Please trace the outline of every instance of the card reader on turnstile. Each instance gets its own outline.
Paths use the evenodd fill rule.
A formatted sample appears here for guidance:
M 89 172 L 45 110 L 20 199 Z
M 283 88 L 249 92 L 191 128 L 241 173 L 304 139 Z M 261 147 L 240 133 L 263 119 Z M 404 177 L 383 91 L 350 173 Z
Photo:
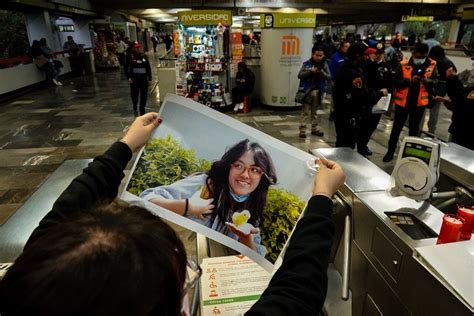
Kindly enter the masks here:
M 395 186 L 399 193 L 409 198 L 421 201 L 429 198 L 439 178 L 440 148 L 440 144 L 433 141 L 416 137 L 405 137 L 402 144 L 394 170 L 392 174 L 395 181 Z

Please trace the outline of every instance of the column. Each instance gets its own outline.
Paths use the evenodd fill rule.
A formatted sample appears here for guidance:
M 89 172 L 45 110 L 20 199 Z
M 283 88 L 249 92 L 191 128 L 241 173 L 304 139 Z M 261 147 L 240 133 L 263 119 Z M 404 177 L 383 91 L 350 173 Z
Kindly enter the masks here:
M 357 25 L 356 28 L 356 34 L 360 34 L 362 39 L 363 38 L 365 37 L 363 36 L 367 36 L 366 31 L 366 26 L 365 24 L 363 25 Z
M 395 26 L 394 35 L 396 32 L 400 32 L 400 33 L 403 37 L 404 33 L 403 35 L 404 27 L 404 23 L 402 22 L 400 23 L 396 23 Z
M 461 21 L 456 19 L 454 19 L 451 21 L 451 25 L 448 40 L 447 46 L 450 47 L 454 48 L 455 47 L 455 43 L 457 40 L 458 35 L 461 23 Z
M 56 51 L 55 42 L 53 40 L 53 36 L 49 13 L 47 10 L 42 10 L 40 11 L 36 11 L 25 13 L 26 21 L 26 26 L 28 34 L 30 45 L 32 44 L 33 40 L 40 40 L 41 38 L 45 38 L 52 49 Z
M 261 99 L 262 103 L 266 105 L 286 107 L 291 106 L 297 106 L 294 101 L 299 84 L 299 80 L 297 76 L 303 61 L 308 60 L 311 56 L 313 29 L 307 28 L 283 28 L 279 29 L 262 29 L 261 54 L 261 84 L 262 90 Z

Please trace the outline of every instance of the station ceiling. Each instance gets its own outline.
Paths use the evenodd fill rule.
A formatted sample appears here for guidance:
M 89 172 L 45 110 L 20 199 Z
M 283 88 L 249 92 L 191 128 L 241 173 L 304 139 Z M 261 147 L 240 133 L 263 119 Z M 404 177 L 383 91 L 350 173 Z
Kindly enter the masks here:
M 455 18 L 458 5 L 473 3 L 473 1 L 457 0 L 327 0 L 195 0 L 181 0 L 167 1 L 145 0 L 132 1 L 128 0 L 97 0 L 92 2 L 98 7 L 124 11 L 130 14 L 156 22 L 172 22 L 179 9 L 208 9 L 212 8 L 233 9 L 235 15 L 246 15 L 250 16 L 261 13 L 274 11 L 285 12 L 301 12 L 316 13 L 318 25 L 333 24 L 348 24 L 394 22 L 401 22 L 401 15 L 427 15 L 434 16 L 435 20 L 443 20 Z

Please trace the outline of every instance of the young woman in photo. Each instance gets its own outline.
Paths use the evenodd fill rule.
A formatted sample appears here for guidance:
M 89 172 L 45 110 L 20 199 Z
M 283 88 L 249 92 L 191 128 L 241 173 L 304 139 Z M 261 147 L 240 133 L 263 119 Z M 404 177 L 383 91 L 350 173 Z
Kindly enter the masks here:
M 269 186 L 277 182 L 276 172 L 271 158 L 262 146 L 245 139 L 227 150 L 220 160 L 214 162 L 208 172 L 193 175 L 169 185 L 148 189 L 141 193 L 140 197 L 176 213 L 184 216 L 239 241 L 263 256 L 268 252 L 261 243 L 259 227 L 263 227 L 263 212 L 265 205 Z M 254 226 L 248 231 L 242 231 L 231 225 L 233 213 L 246 211 L 251 215 L 246 222 Z

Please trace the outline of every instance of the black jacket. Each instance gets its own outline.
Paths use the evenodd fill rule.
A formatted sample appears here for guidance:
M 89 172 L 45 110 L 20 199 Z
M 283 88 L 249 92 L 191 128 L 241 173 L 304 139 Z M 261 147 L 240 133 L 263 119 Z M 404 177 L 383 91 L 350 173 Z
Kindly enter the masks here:
M 268 287 L 263 295 L 245 315 L 318 315 L 325 300 L 327 288 L 327 270 L 334 231 L 334 225 L 331 218 L 332 214 L 332 200 L 323 196 L 314 196 L 309 201 L 303 216 L 299 221 L 292 236 L 281 266 L 272 278 Z M 28 240 L 25 249 L 41 236 L 47 234 L 48 230 L 61 223 L 67 217 L 90 207 L 99 200 L 111 200 L 116 197 L 121 180 L 124 176 L 123 171 L 133 154 L 128 146 L 120 142 L 116 142 L 102 155 L 95 158 L 83 172 L 71 183 L 54 204 L 52 209 L 41 221 Z
M 447 93 L 446 88 L 447 90 L 446 73 L 447 69 L 451 68 L 452 67 L 456 72 L 457 70 L 454 64 L 449 58 L 445 57 L 444 57 L 437 60 L 435 61 L 437 62 L 436 66 L 439 76 L 439 80 L 435 86 L 435 93 L 436 95 L 445 96 Z
M 345 61 L 343 65 L 336 75 L 333 91 L 333 95 L 335 114 L 338 117 L 346 119 L 347 118 L 358 118 L 362 112 L 376 104 L 383 94 L 380 92 L 370 88 L 368 88 L 366 80 L 360 68 L 355 66 L 350 61 Z
M 250 94 L 253 91 L 255 83 L 255 77 L 253 73 L 250 69 L 247 69 L 243 72 L 237 72 L 236 77 L 236 87 L 237 87 L 246 94 Z
M 369 61 L 364 69 L 364 75 L 367 79 L 367 85 L 368 87 L 377 91 L 384 88 L 388 90 L 390 94 L 393 87 L 393 76 L 391 71 L 388 65 L 384 60 L 379 63 L 373 61 Z
M 267 315 L 271 316 L 290 315 L 319 315 L 325 299 L 327 290 L 327 270 L 334 231 L 334 224 L 331 218 L 332 214 L 332 202 L 329 198 L 321 196 L 313 196 L 308 203 L 303 217 L 299 220 L 283 259 L 283 263 L 273 276 L 268 287 L 259 299 L 245 315 L 250 316 L 257 316 Z
M 140 82 L 151 81 L 152 79 L 151 67 L 146 55 L 142 54 L 136 55 L 132 53 L 127 56 L 125 67 L 124 71 L 127 78 L 131 78 L 135 82 Z
M 474 151 L 474 137 L 472 137 L 472 120 L 474 117 L 474 86 L 464 87 L 462 83 L 457 76 L 447 79 L 447 93 L 452 102 L 444 104 L 453 112 L 452 118 L 452 122 L 449 128 L 449 132 L 453 135 L 453 142 L 470 149 Z

